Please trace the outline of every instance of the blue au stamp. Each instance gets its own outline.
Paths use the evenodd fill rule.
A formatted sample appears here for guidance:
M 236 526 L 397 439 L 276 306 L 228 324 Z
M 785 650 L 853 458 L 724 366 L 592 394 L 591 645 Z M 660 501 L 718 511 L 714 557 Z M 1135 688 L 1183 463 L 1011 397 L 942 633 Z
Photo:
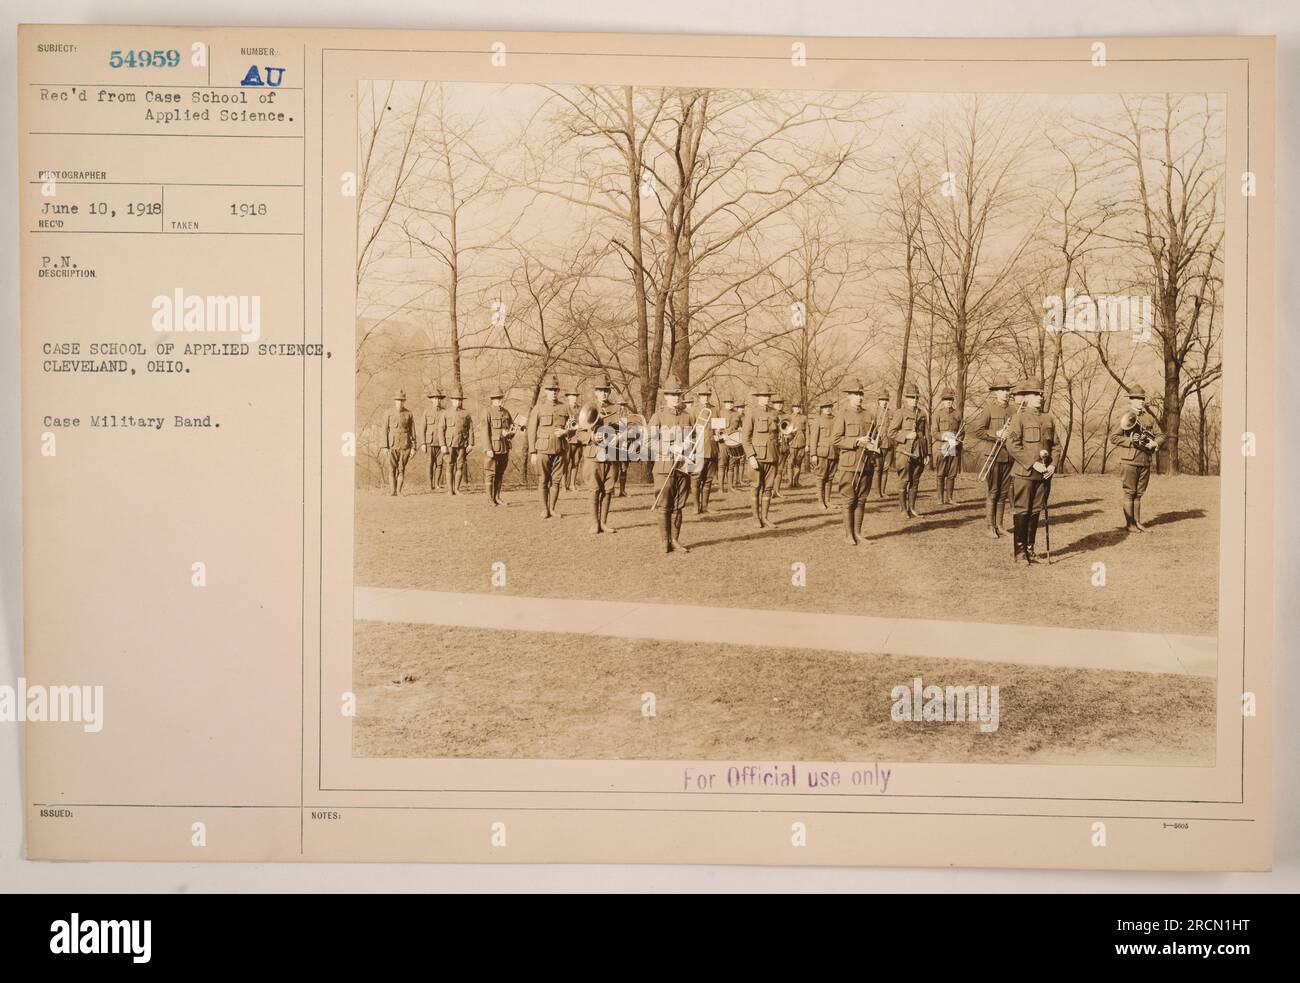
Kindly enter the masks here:
M 240 83 L 241 86 L 250 87 L 278 87 L 282 85 L 285 69 L 281 67 L 264 66 L 259 70 L 259 66 L 255 64 L 250 66 Z

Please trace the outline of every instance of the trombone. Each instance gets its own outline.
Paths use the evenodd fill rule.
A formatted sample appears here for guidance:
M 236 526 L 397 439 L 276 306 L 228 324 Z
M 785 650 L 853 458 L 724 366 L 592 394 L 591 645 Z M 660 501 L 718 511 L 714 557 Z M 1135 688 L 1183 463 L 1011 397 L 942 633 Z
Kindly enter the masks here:
M 866 443 L 861 447 L 859 456 L 851 476 L 851 481 L 856 482 L 864 467 L 868 454 L 880 454 L 880 446 L 881 414 L 878 412 L 866 435 Z
M 997 457 L 1005 447 L 1010 431 L 1012 417 L 1008 416 L 1003 425 L 996 434 L 995 439 L 979 473 L 979 480 L 985 481 Z
M 655 510 L 665 489 L 672 483 L 679 464 L 685 464 L 689 458 L 693 467 L 695 456 L 704 440 L 693 437 L 689 451 L 683 451 L 681 444 L 687 438 L 683 434 L 674 451 L 674 462 L 649 510 Z M 709 410 L 705 410 L 696 419 L 690 430 L 690 434 L 703 434 L 702 428 L 706 426 L 712 414 Z

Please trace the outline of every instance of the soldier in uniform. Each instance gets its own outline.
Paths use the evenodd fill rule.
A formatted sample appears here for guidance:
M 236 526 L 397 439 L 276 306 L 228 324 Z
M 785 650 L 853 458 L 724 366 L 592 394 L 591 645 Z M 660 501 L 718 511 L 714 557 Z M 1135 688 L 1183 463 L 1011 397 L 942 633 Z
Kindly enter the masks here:
M 781 424 L 788 424 L 789 416 L 785 409 L 785 402 L 783 396 L 774 393 L 769 401 L 770 405 L 776 412 L 779 418 L 777 446 L 778 458 L 777 465 L 773 478 L 773 498 L 778 499 L 783 497 L 781 491 L 786 465 L 790 456 L 789 449 L 790 438 L 781 433 Z
M 490 396 L 490 406 L 485 415 L 482 433 L 485 450 L 485 488 L 490 504 L 494 506 L 501 505 L 500 493 L 511 450 L 514 424 L 509 412 L 503 406 L 503 393 L 497 392 Z
M 800 487 L 799 479 L 804 466 L 808 443 L 808 418 L 804 413 L 801 403 L 795 403 L 789 421 L 796 428 L 789 439 L 788 447 L 790 474 L 790 485 L 791 489 Z
M 770 405 L 771 389 L 758 384 L 753 393 L 755 402 L 747 408 L 741 430 L 742 445 L 750 468 L 757 473 L 753 496 L 753 511 L 758 529 L 766 528 L 770 523 L 770 510 L 776 474 L 780 459 L 779 444 L 779 413 Z
M 873 448 L 874 436 L 870 433 L 872 417 L 863 406 L 864 390 L 860 382 L 851 379 L 845 386 L 846 404 L 835 418 L 832 431 L 832 443 L 840 454 L 839 471 L 848 473 L 848 492 L 844 508 L 846 544 L 857 545 L 866 499 L 871 487 L 876 458 Z
M 876 468 L 876 497 L 884 498 L 889 485 L 889 473 L 893 467 L 893 443 L 889 437 L 889 421 L 893 415 L 892 407 L 893 397 L 883 391 L 876 399 L 876 420 L 880 420 L 880 467 Z
M 660 540 L 665 553 L 690 551 L 680 540 L 682 516 L 690 495 L 690 473 L 696 465 L 693 461 L 696 437 L 693 427 L 695 419 L 681 408 L 682 387 L 676 376 L 670 376 L 663 390 L 664 407 L 656 412 L 649 421 L 650 440 L 655 459 L 656 491 L 657 506 L 662 510 Z
M 539 490 L 543 506 L 542 519 L 549 519 L 558 514 L 557 506 L 563 477 L 564 457 L 569 445 L 566 438 L 567 409 L 559 400 L 560 383 L 553 375 L 546 385 L 542 401 L 533 407 L 528 417 L 526 434 L 529 459 L 538 469 Z
M 904 405 L 892 415 L 889 432 L 901 481 L 900 496 L 901 511 L 905 517 L 920 517 L 916 508 L 916 500 L 920 482 L 929 453 L 928 420 L 925 412 L 918 407 L 919 391 L 915 385 L 908 383 L 904 393 Z
M 696 395 L 692 412 L 696 421 L 702 425 L 702 433 L 697 432 L 698 446 L 696 454 L 699 470 L 691 474 L 691 494 L 694 500 L 696 514 L 707 514 L 709 501 L 723 448 L 719 447 L 718 436 L 712 426 L 712 421 L 720 415 L 712 400 L 712 389 L 706 385 L 696 389 Z
M 837 468 L 839 457 L 839 450 L 833 445 L 832 433 L 836 422 L 833 410 L 834 402 L 828 399 L 820 403 L 818 415 L 809 421 L 809 437 L 808 444 L 811 454 L 811 462 L 818 481 L 818 489 L 819 501 L 824 511 L 830 511 L 830 495 L 831 487 Z
M 891 395 L 887 392 L 881 392 L 877 401 L 878 432 L 881 433 L 879 463 L 876 475 L 876 488 L 878 496 L 883 499 L 886 495 L 888 471 L 893 467 L 894 447 L 890 439 Z
M 734 454 L 729 458 L 732 471 L 733 487 L 739 489 L 748 487 L 749 483 L 745 474 L 745 456 L 743 453 L 738 455 Z M 744 424 L 745 408 L 743 403 L 734 404 L 728 419 L 728 433 L 739 434 Z
M 450 394 L 451 407 L 442 414 L 440 431 L 443 454 L 448 458 L 448 490 L 451 495 L 458 495 L 460 487 L 467 478 L 467 456 L 474 444 L 474 431 L 472 419 L 468 411 L 463 408 L 464 397 L 461 392 Z
M 591 489 L 593 522 L 590 533 L 615 532 L 609 525 L 609 512 L 614 493 L 619 462 L 616 458 L 615 442 L 619 431 L 617 407 L 609 400 L 613 387 L 607 375 L 603 375 L 596 382 L 593 389 L 593 401 L 583 406 L 579 413 L 579 419 L 586 421 L 578 426 L 575 439 L 583 454 L 584 485 Z
M 390 475 L 390 495 L 397 496 L 403 487 L 405 470 L 418 445 L 415 433 L 415 423 L 413 415 L 405 406 L 406 394 L 404 390 L 400 390 L 394 397 L 394 409 L 386 416 L 385 427 L 385 447 Z
M 733 458 L 726 444 L 719 446 L 716 464 L 716 468 L 718 476 L 718 490 L 722 493 L 726 492 L 729 478 L 733 475 Z M 734 430 L 733 425 L 735 421 L 734 401 L 729 395 L 722 398 L 722 408 L 719 415 L 725 422 L 723 434 L 731 434 Z
M 1014 558 L 1023 555 L 1029 564 L 1036 562 L 1035 544 L 1040 515 L 1046 507 L 1055 466 L 1053 460 L 1055 445 L 1054 424 L 1050 416 L 1040 411 L 1043 392 L 1041 381 L 1035 378 L 1022 381 L 1015 388 L 1016 396 L 1023 397 L 1022 408 L 1013 416 L 1008 429 L 1007 448 L 1015 463 L 1012 469 L 1013 484 Z
M 578 484 L 581 478 L 583 447 L 571 439 L 566 443 L 563 470 L 564 482 L 566 489 L 572 491 Z M 568 415 L 567 425 L 571 432 L 576 422 L 580 408 L 579 402 L 580 394 L 576 391 L 566 391 L 565 396 Z
M 428 394 L 431 405 L 429 410 L 424 418 L 422 430 L 422 443 L 424 448 L 430 455 L 429 473 L 430 489 L 436 492 L 444 475 L 442 449 L 440 442 L 441 418 L 444 411 L 443 406 L 444 395 L 440 389 L 435 389 Z
M 988 467 L 986 482 L 986 517 L 989 538 L 999 538 L 1002 530 L 1006 500 L 1011 494 L 1011 474 L 1012 459 L 1006 448 L 1005 439 L 1009 431 L 1008 425 L 1015 411 L 1010 404 L 1009 395 L 1011 383 L 1003 377 L 995 377 L 989 389 L 994 399 L 984 406 L 973 419 L 975 437 L 981 441 L 982 459 L 987 459 L 997 445 L 1002 442 Z
M 629 465 L 626 454 L 620 453 L 615 464 L 615 471 L 617 487 L 616 497 L 626 497 L 626 484 Z M 628 408 L 629 404 L 626 396 L 621 396 L 616 400 L 617 412 L 617 421 L 620 428 L 630 432 L 633 426 L 629 418 Z M 631 436 L 629 432 L 629 441 Z
M 1127 388 L 1130 410 L 1124 414 L 1116 431 L 1110 435 L 1110 444 L 1125 449 L 1121 458 L 1124 502 L 1125 530 L 1147 531 L 1141 520 L 1141 499 L 1148 486 L 1153 457 L 1164 443 L 1165 435 L 1154 415 L 1146 409 L 1146 391 L 1139 384 Z
M 962 413 L 954 408 L 955 394 L 950 390 L 945 390 L 941 395 L 940 407 L 935 414 L 933 429 L 934 439 L 932 451 L 939 504 L 952 504 L 956 479 L 959 469 L 961 446 Z M 954 435 L 952 440 L 943 440 L 945 432 Z

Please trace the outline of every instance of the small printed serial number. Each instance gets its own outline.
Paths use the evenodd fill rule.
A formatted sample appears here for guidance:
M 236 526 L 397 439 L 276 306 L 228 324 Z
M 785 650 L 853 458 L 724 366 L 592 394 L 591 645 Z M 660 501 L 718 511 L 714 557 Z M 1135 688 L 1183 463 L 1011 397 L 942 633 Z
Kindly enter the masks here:
M 109 62 L 109 68 L 177 67 L 180 63 L 180 52 L 176 49 L 154 49 L 152 50 L 115 50 L 110 53 Z

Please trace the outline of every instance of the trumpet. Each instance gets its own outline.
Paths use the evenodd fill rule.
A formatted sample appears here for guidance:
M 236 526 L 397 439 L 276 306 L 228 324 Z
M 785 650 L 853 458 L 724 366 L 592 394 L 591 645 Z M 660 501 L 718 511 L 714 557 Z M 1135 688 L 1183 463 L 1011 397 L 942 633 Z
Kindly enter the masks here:
M 527 415 L 521 414 L 512 419 L 510 426 L 501 432 L 502 439 L 511 440 L 518 434 L 524 431 L 527 425 Z
M 790 419 L 782 419 L 778 428 L 780 435 L 785 438 L 792 437 L 797 429 L 796 425 Z

